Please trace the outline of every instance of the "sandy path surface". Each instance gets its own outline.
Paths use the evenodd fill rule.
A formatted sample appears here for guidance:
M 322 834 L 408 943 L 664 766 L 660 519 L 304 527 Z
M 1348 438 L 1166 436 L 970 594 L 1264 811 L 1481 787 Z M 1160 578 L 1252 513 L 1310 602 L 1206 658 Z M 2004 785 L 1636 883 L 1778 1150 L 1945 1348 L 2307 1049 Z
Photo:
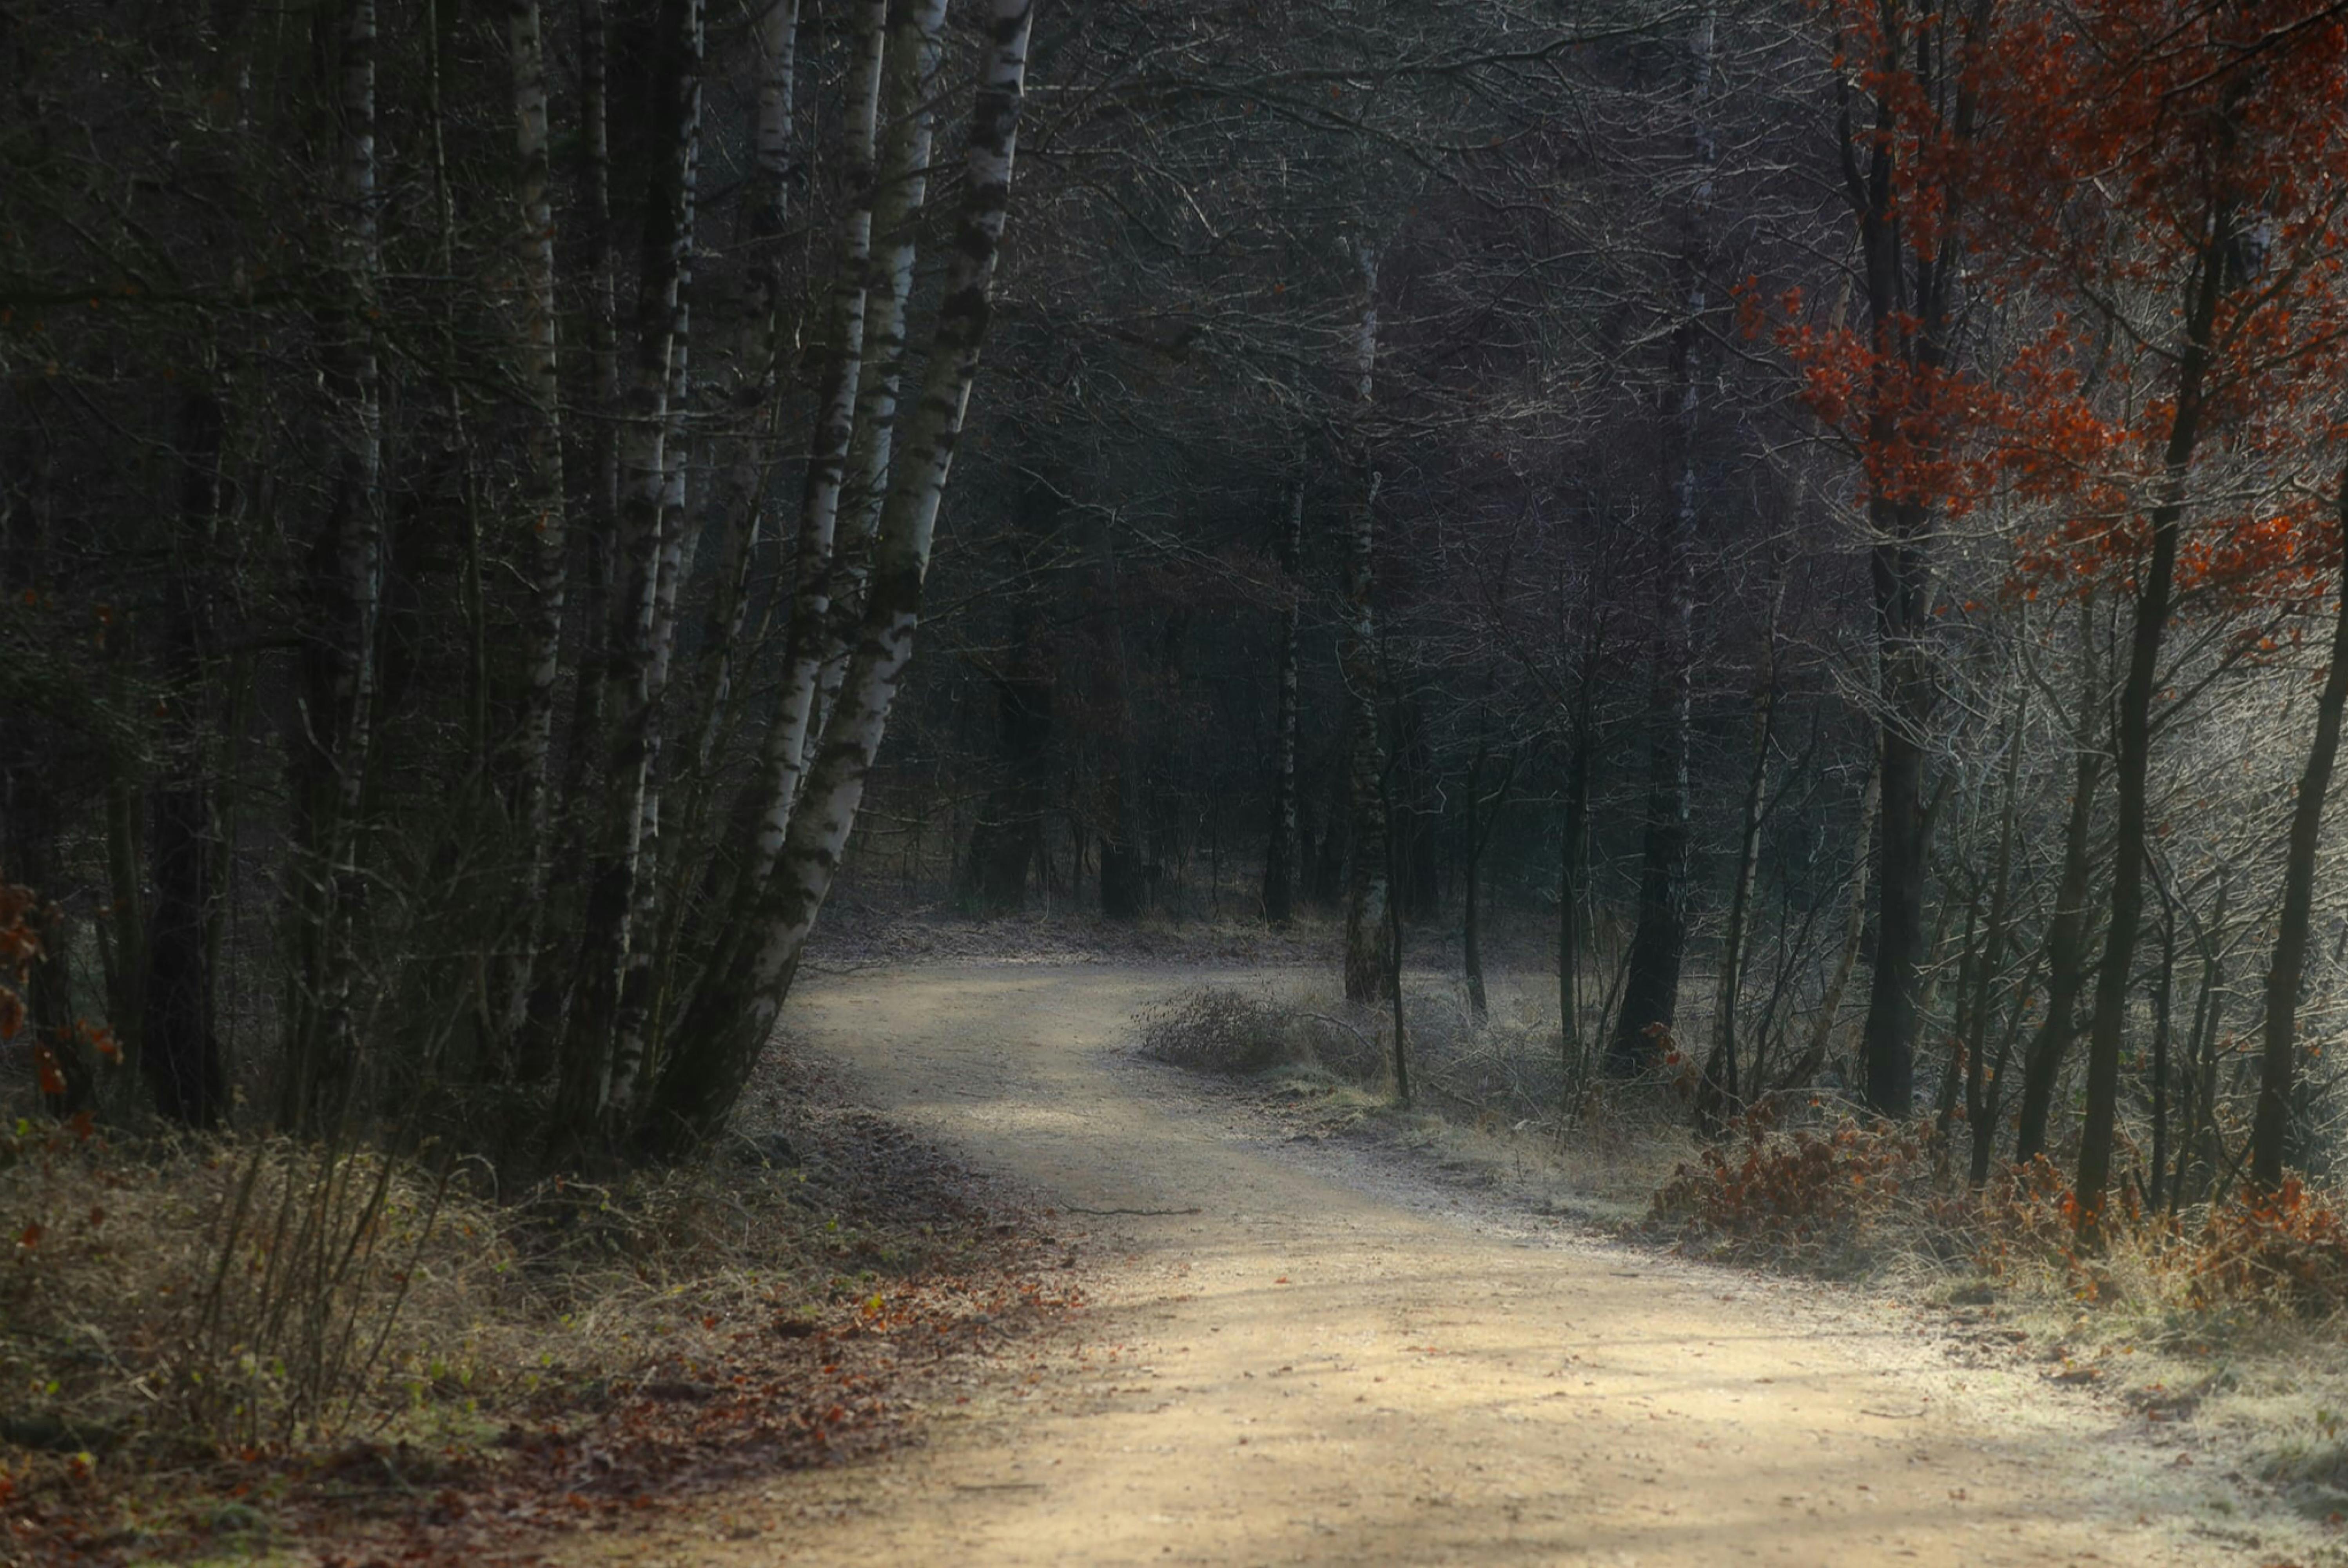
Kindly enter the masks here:
M 2244 1516 L 2211 1468 L 2142 1440 L 2141 1421 L 2049 1388 L 2034 1370 L 1959 1366 L 1921 1318 L 1852 1295 L 1663 1260 L 1481 1203 L 1367 1151 L 1274 1145 L 1262 1121 L 1128 1054 L 1134 1009 L 1201 976 L 1156 969 L 973 965 L 812 979 L 793 1000 L 793 1026 L 861 1078 L 876 1108 L 1035 1189 L 1081 1244 L 1092 1307 L 1068 1342 L 1038 1347 L 932 1413 L 926 1446 L 765 1491 L 785 1513 L 736 1543 L 719 1525 L 671 1542 L 680 1562 L 955 1564 L 1219 1563 L 1732 1564 L 2260 1563 L 2298 1561 L 2274 1522 Z M 1198 1212 L 1084 1218 L 1072 1209 Z

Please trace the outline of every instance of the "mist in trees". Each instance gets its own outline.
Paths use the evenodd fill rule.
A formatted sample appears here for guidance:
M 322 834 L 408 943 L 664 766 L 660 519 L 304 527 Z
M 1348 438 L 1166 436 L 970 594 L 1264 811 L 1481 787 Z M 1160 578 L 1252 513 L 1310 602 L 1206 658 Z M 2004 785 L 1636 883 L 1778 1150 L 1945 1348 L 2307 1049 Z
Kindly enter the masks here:
M 2044 1155 L 2094 1217 L 2114 1198 L 2173 1208 L 2332 1162 L 2339 1109 L 2329 1065 L 2348 950 L 2330 784 L 2348 691 L 2341 404 L 2348 37 L 2320 5 L 1526 5 L 1521 1 L 327 0 L 132 6 L 1 5 L 0 424 L 0 877 L 36 892 L 45 953 L 15 1040 L 56 1111 L 447 1142 L 539 1167 L 686 1153 L 726 1126 L 832 901 L 1294 933 L 1408 1053 L 1402 973 L 1454 975 L 1474 1013 L 1532 1006 L 1570 1085 L 1650 1079 L 1708 1131 L 1758 1106 L 1836 1099 L 1967 1139 L 1971 1178 Z

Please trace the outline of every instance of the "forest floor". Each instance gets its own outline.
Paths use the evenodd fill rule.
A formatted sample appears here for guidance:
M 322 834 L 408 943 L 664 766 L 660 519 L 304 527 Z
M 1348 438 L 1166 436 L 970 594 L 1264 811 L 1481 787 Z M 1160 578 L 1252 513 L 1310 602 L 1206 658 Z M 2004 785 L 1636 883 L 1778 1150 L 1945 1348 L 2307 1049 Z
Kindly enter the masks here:
M 1134 1014 L 1186 985 L 1268 982 L 1265 970 L 1085 962 L 930 962 L 811 975 L 793 1000 L 792 1026 L 806 1048 L 841 1064 L 872 1109 L 1035 1193 L 1084 1305 L 998 1356 L 962 1363 L 923 1398 L 921 1440 L 778 1485 L 753 1481 L 631 1529 L 574 1539 L 555 1553 L 561 1562 L 691 1563 L 1418 1562 L 1689 1564 L 2348 1563 L 2333 1529 L 2291 1513 L 2210 1446 L 2055 1376 L 1982 1315 L 1682 1260 L 1521 1203 L 1489 1155 L 1359 1118 L 1354 1137 L 1270 1094 L 1218 1092 L 1132 1052 Z
M 327 1451 L 214 1460 L 1 1452 L 0 1563 L 661 1564 L 1039 1563 L 2080 1563 L 2348 1565 L 2334 1333 L 2320 1324 L 2291 1345 L 2258 1327 L 2250 1356 L 2178 1363 L 2110 1311 L 1882 1271 L 1835 1284 L 1694 1260 L 1641 1234 L 1653 1191 L 1692 1148 L 1678 1118 L 1593 1119 L 1562 1134 L 1462 1109 L 1406 1111 L 1319 1068 L 1220 1078 L 1148 1060 L 1137 1044 L 1175 1002 L 1242 992 L 1293 1016 L 1327 1005 L 1327 932 L 1264 945 L 1212 923 L 1102 935 L 1077 921 L 972 923 L 870 912 L 839 922 L 793 995 L 786 1035 L 744 1106 L 748 1145 L 607 1219 L 675 1233 L 675 1259 L 648 1284 L 588 1271 L 573 1290 L 613 1289 L 578 1321 L 514 1323 L 469 1354 L 510 1362 L 459 1419 L 441 1398 Z M 1431 971 L 1407 976 L 1434 1024 L 1449 980 Z M 1503 982 L 1494 1013 L 1529 1016 L 1540 999 Z M 526 1398 L 541 1344 L 566 1363 Z

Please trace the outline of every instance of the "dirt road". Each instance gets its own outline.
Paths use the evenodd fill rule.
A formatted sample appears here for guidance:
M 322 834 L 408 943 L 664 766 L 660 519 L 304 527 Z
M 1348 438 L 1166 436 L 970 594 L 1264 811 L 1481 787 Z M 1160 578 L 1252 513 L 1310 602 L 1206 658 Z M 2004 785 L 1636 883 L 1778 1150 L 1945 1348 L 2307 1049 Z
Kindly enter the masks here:
M 2248 1517 L 2209 1465 L 2148 1443 L 2141 1422 L 2048 1387 L 2032 1369 L 1958 1366 L 1921 1318 L 1854 1296 L 1661 1259 L 1486 1207 L 1363 1150 L 1275 1147 L 1242 1112 L 1128 1054 L 1134 1009 L 1199 976 L 1141 969 L 992 965 L 891 972 L 809 982 L 793 1002 L 795 1027 L 861 1076 L 876 1108 L 1024 1181 L 1057 1206 L 1090 1269 L 1084 1346 L 1056 1346 L 934 1413 L 926 1447 L 767 1492 L 799 1506 L 752 1540 L 726 1542 L 722 1528 L 675 1544 L 680 1562 L 847 1563 L 1213 1563 L 1739 1564 L 2312 1563 L 2298 1528 Z

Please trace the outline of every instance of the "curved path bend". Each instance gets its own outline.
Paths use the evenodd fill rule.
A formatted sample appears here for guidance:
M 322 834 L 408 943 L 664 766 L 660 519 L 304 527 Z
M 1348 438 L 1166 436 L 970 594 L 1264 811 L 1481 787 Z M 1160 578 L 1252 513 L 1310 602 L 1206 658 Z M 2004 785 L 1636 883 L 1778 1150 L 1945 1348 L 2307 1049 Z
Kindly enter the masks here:
M 1085 1243 L 1083 1338 L 998 1368 L 930 1411 L 928 1443 L 876 1461 L 743 1495 L 671 1543 L 680 1563 L 840 1564 L 1195 1563 L 1796 1565 L 2295 1563 L 2284 1529 L 2236 1513 L 2221 1480 L 2096 1401 L 2058 1395 L 2030 1369 L 1957 1366 L 1923 1320 L 1853 1295 L 1661 1259 L 1460 1197 L 1367 1151 L 1274 1145 L 1245 1109 L 1214 1102 L 1128 1053 L 1135 1009 L 1209 975 L 1160 968 L 993 964 L 810 977 L 792 1002 L 796 1030 L 860 1078 L 873 1107 L 1033 1189 Z

